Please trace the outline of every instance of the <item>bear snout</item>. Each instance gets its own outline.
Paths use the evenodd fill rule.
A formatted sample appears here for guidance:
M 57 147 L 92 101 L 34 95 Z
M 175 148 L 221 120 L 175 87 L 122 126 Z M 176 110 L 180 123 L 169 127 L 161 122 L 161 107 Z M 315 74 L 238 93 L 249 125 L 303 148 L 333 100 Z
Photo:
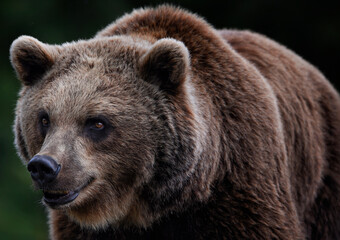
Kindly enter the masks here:
M 44 155 L 35 155 L 29 162 L 27 168 L 30 173 L 32 178 L 38 185 L 41 188 L 48 183 L 53 181 L 54 180 L 55 180 L 59 173 L 61 167 L 52 157 Z

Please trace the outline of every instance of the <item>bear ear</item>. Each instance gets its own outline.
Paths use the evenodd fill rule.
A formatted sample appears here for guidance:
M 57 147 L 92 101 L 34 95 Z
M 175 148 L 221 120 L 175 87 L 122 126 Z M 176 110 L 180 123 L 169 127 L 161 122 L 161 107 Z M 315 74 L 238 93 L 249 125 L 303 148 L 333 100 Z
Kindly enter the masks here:
M 14 41 L 11 46 L 10 51 L 10 58 L 12 65 L 16 72 L 18 77 L 24 85 L 29 86 L 34 84 L 37 80 L 41 78 L 44 73 L 53 65 L 54 61 L 48 45 L 44 44 L 36 39 L 32 37 L 26 36 L 21 36 Z
M 161 89 L 167 91 L 174 91 L 185 79 L 188 73 L 190 64 L 190 59 L 188 50 L 182 42 L 172 39 L 161 39 L 156 42 L 141 58 L 139 64 L 141 74 L 144 80 L 149 82 L 157 86 Z

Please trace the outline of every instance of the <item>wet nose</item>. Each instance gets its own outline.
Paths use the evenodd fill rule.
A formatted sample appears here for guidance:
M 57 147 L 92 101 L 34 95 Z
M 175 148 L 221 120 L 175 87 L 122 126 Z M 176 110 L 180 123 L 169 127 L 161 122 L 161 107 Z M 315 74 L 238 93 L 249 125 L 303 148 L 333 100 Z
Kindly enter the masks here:
M 44 155 L 35 155 L 29 162 L 27 166 L 27 168 L 30 173 L 33 180 L 37 182 L 40 187 L 41 187 L 45 184 L 53 181 L 57 176 L 60 170 L 60 166 L 52 157 Z

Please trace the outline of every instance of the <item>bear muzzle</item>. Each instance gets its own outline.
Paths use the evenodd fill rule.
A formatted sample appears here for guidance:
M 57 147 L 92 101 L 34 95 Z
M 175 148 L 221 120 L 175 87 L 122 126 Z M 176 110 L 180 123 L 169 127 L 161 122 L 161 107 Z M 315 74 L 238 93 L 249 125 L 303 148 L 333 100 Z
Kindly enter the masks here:
M 33 180 L 38 186 L 39 188 L 43 190 L 44 197 L 43 199 L 46 204 L 53 208 L 62 205 L 69 203 L 76 199 L 78 196 L 80 191 L 92 181 L 89 181 L 83 186 L 72 191 L 68 190 L 53 190 L 50 186 L 55 182 L 58 175 L 61 169 L 61 165 L 56 162 L 52 157 L 45 155 L 36 155 L 28 162 L 27 168 L 30 173 Z

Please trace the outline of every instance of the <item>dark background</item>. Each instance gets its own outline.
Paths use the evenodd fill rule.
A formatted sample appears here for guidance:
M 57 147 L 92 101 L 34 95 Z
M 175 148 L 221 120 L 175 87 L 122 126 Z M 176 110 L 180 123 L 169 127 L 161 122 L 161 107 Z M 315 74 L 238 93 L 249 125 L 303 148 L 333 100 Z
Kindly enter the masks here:
M 154 6 L 164 2 L 139 0 L 138 3 L 131 0 L 78 0 L 74 1 L 68 0 L 1 0 L 0 5 L 0 21 L 1 25 L 0 50 L 0 101 L 1 105 L 0 122 L 0 239 L 47 239 L 47 219 L 43 208 L 40 203 L 41 193 L 33 191 L 29 174 L 16 155 L 13 143 L 12 122 L 13 124 L 15 103 L 20 85 L 9 62 L 9 48 L 12 41 L 20 35 L 31 35 L 44 42 L 52 44 L 58 44 L 68 41 L 90 38 L 98 31 L 121 15 L 141 6 Z M 263 0 L 258 1 L 244 0 L 225 1 L 208 0 L 185 0 L 181 1 L 167 1 L 193 11 L 202 16 L 210 23 L 217 28 L 249 29 L 266 35 L 285 45 L 318 67 L 335 86 L 339 89 L 340 72 L 338 67 L 340 50 L 340 1 L 333 1 Z

